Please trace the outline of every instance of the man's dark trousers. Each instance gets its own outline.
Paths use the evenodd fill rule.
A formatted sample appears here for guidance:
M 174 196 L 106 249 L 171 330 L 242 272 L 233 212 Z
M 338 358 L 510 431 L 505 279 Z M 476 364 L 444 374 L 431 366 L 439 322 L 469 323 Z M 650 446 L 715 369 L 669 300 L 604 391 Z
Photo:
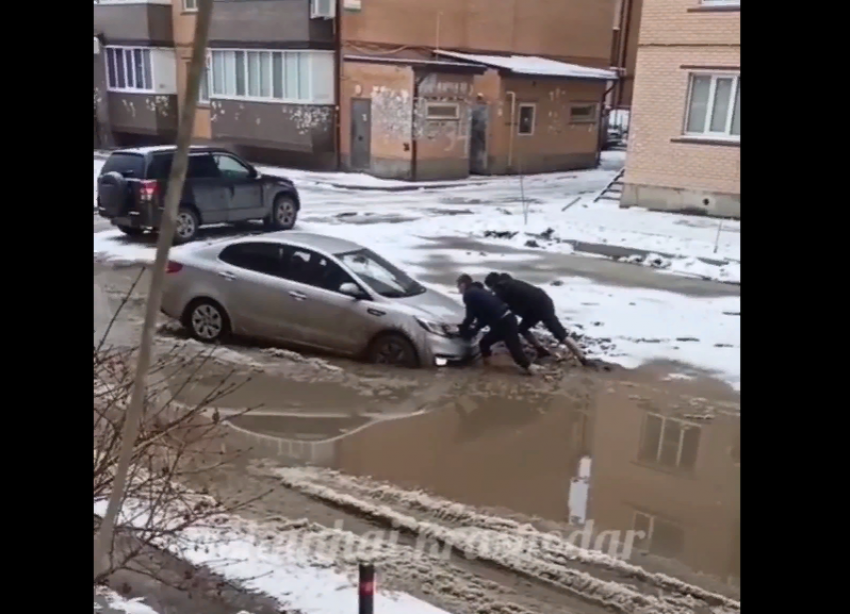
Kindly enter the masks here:
M 530 364 L 530 359 L 525 355 L 519 335 L 519 329 L 516 317 L 510 312 L 495 322 L 490 324 L 488 332 L 485 333 L 479 344 L 482 356 L 486 358 L 492 355 L 492 346 L 496 343 L 500 341 L 504 342 L 510 353 L 514 361 L 522 368 L 528 368 Z

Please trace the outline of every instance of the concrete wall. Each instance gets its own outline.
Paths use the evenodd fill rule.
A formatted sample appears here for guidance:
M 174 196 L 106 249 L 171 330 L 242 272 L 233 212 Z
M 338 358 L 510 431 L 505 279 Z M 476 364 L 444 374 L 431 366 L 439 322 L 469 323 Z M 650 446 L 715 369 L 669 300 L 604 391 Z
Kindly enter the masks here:
M 118 92 L 110 92 L 108 96 L 108 113 L 113 133 L 123 133 L 115 135 L 118 143 L 137 143 L 150 142 L 173 143 L 176 133 L 178 122 L 177 97 L 148 94 L 137 94 Z
M 310 0 L 241 0 L 237 2 L 216 2 L 211 23 L 210 47 L 232 47 L 242 49 L 255 47 L 268 48 L 332 48 L 333 40 L 333 20 L 310 19 Z
M 479 52 L 510 52 L 524 54 L 547 55 L 591 66 L 605 67 L 609 66 L 615 0 L 436 0 L 368 0 L 363 2 L 361 11 L 344 13 L 342 40 L 381 45 L 475 50 Z
M 682 138 L 687 102 L 689 75 L 693 70 L 740 69 L 740 11 L 706 11 L 697 0 L 644 0 L 639 47 L 622 204 L 627 206 L 636 205 L 656 209 L 694 212 L 733 217 L 740 217 L 740 146 L 738 141 L 719 142 Z
M 94 31 L 103 33 L 106 45 L 127 45 L 172 46 L 174 39 L 172 24 L 172 7 L 167 4 L 137 3 L 139 4 L 94 4 Z M 175 0 L 178 4 L 181 0 Z
M 597 161 L 599 133 L 598 110 L 596 123 L 570 123 L 570 109 L 574 103 L 592 103 L 600 105 L 605 88 L 605 82 L 502 78 L 490 70 L 486 75 L 476 78 L 476 94 L 480 93 L 491 104 L 490 113 L 488 160 L 489 172 L 493 174 L 522 171 L 529 173 L 567 170 L 594 167 Z M 533 103 L 537 106 L 533 135 L 517 135 L 519 108 L 521 103 Z M 511 116 L 511 97 L 508 92 L 515 92 L 517 105 L 513 122 Z
M 740 554 L 735 541 L 740 529 L 740 468 L 731 452 L 740 435 L 740 420 L 736 417 L 720 415 L 709 421 L 690 422 L 701 430 L 695 470 L 686 473 L 646 464 L 638 458 L 644 421 L 648 412 L 665 415 L 688 413 L 680 408 L 688 407 L 686 399 L 662 389 L 613 387 L 600 395 L 596 408 L 590 492 L 592 496 L 590 514 L 599 529 L 626 530 L 634 528 L 634 511 L 652 514 L 680 527 L 684 534 L 683 550 L 677 558 L 695 570 L 723 578 L 738 573 Z

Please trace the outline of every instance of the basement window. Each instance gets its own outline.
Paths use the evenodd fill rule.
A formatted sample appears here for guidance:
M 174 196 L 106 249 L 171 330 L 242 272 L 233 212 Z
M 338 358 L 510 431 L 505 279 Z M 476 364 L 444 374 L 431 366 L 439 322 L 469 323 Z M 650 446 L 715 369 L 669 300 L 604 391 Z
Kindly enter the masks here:
M 438 121 L 459 120 L 459 108 L 458 104 L 452 103 L 435 103 L 429 102 L 426 106 L 426 118 L 429 120 Z
M 570 123 L 572 124 L 595 123 L 597 118 L 597 104 L 576 104 L 571 106 L 570 113 Z
M 531 103 L 527 103 L 525 104 L 520 104 L 518 117 L 517 132 L 520 135 L 533 135 L 536 111 L 536 105 Z

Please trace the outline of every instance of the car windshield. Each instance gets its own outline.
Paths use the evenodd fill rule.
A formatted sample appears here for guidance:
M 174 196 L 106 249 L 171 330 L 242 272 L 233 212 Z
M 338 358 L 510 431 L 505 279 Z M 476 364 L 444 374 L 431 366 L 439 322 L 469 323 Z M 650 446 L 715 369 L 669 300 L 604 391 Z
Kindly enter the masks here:
M 418 295 L 424 293 L 426 289 L 402 271 L 370 250 L 364 249 L 337 254 L 338 259 L 372 288 L 378 294 L 387 298 L 402 298 Z

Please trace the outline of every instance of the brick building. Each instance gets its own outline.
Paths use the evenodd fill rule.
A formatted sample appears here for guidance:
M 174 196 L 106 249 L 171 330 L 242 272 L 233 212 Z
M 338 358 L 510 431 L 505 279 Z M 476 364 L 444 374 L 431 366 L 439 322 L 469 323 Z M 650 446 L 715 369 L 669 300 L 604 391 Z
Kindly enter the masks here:
M 740 217 L 740 0 L 643 0 L 635 82 L 622 204 L 664 210 L 698 212 L 719 216 Z
M 315 0 L 216 0 L 210 29 L 208 69 L 203 82 L 194 138 L 231 147 L 255 160 L 312 168 L 355 170 L 385 177 L 422 180 L 465 177 L 471 173 L 490 174 L 551 171 L 593 167 L 599 162 L 604 102 L 617 76 L 610 70 L 615 0 Z M 118 144 L 173 141 L 191 49 L 198 0 L 101 0 L 95 4 L 95 24 L 106 49 L 99 70 L 107 75 L 102 105 L 109 112 Z

